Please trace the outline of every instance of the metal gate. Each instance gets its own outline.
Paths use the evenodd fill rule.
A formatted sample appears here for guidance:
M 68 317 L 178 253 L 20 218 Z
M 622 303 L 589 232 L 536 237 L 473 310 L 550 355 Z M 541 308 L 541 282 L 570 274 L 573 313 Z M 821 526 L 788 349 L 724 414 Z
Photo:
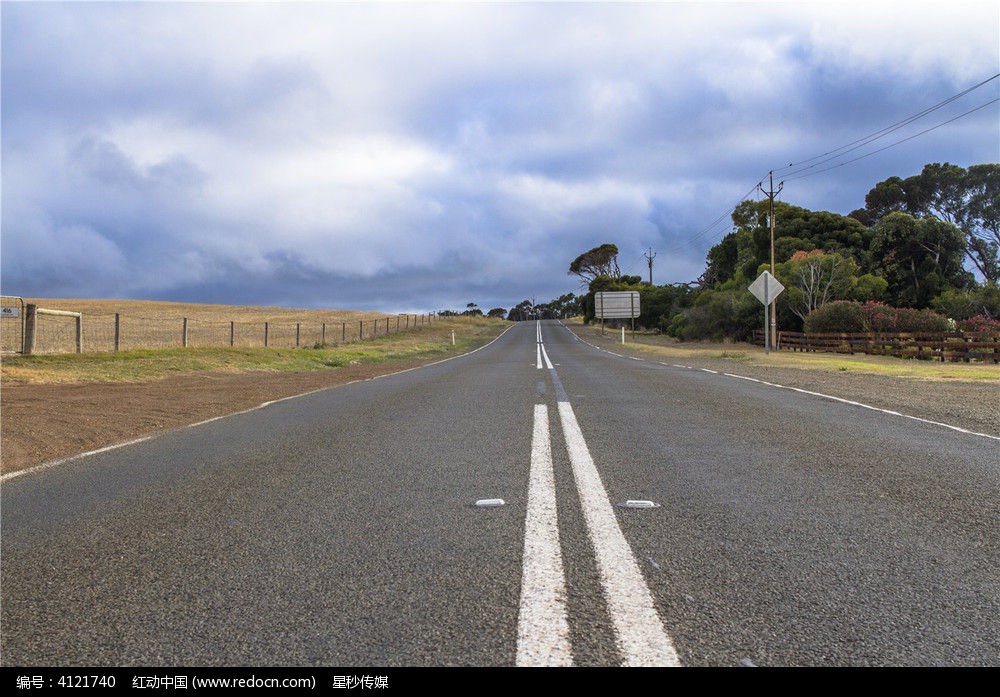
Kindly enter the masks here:
M 2 295 L 0 299 L 0 350 L 4 353 L 23 353 L 24 345 L 25 302 L 22 297 Z

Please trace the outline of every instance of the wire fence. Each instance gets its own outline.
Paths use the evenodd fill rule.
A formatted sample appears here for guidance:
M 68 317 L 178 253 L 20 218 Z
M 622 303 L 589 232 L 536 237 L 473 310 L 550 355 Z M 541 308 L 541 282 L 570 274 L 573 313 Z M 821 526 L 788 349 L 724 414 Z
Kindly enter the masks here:
M 0 349 L 4 353 L 23 352 L 23 344 L 25 309 L 25 303 L 22 297 L 2 295 L 0 299 L 0 335 Z
M 3 352 L 46 353 L 103 352 L 184 347 L 224 347 L 313 348 L 359 341 L 389 334 L 409 331 L 431 323 L 434 316 L 412 314 L 365 318 L 294 321 L 286 319 L 250 319 L 232 320 L 198 317 L 172 316 L 144 316 L 121 313 L 83 314 L 79 322 L 69 313 L 54 314 L 28 303 L 22 315 L 28 321 L 20 322 L 17 337 L 12 321 L 4 320 Z

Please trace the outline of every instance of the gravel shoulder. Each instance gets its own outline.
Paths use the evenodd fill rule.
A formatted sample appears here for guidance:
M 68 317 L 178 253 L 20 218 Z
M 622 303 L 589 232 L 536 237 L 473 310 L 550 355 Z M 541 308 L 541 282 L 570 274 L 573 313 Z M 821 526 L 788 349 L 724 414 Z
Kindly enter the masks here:
M 240 373 L 206 372 L 177 375 L 158 380 L 134 383 L 38 384 L 9 384 L 0 386 L 0 471 L 5 474 L 122 442 L 258 406 L 265 402 L 417 367 L 433 360 L 413 360 L 367 365 L 352 365 L 326 371 L 295 373 Z M 817 392 L 1000 437 L 1000 369 L 997 381 L 927 380 L 874 374 L 764 365 L 753 360 L 752 348 L 710 347 L 675 360 L 631 345 L 621 346 L 611 334 L 603 337 L 590 328 L 568 325 L 586 341 L 610 351 L 648 360 L 708 369 Z
M 809 366 L 791 367 L 768 365 L 763 362 L 763 349 L 745 345 L 701 345 L 699 350 L 677 358 L 662 355 L 644 346 L 626 344 L 622 346 L 617 335 L 608 334 L 604 336 L 590 327 L 568 324 L 568 328 L 585 341 L 605 350 L 646 360 L 732 374 L 823 394 L 983 433 L 1000 437 L 1000 365 L 995 380 L 927 379 L 871 373 L 858 370 L 821 369 Z M 887 359 L 899 362 L 902 369 L 907 362 L 901 359 Z

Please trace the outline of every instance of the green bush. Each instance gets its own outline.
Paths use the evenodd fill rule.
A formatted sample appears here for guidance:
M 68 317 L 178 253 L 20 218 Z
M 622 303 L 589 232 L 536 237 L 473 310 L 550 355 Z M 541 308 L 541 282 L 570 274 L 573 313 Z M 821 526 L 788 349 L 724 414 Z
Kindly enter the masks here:
M 693 306 L 684 310 L 685 321 L 677 320 L 675 326 L 683 327 L 683 340 L 711 340 L 718 341 L 726 339 L 737 341 L 749 340 L 752 336 L 755 328 L 763 328 L 763 307 L 740 283 L 730 282 L 717 289 L 704 290 L 698 297 Z
M 804 324 L 804 332 L 809 333 L 856 332 L 862 332 L 866 331 L 865 323 L 860 303 L 852 301 L 835 301 L 823 305 L 813 310 L 806 318 Z

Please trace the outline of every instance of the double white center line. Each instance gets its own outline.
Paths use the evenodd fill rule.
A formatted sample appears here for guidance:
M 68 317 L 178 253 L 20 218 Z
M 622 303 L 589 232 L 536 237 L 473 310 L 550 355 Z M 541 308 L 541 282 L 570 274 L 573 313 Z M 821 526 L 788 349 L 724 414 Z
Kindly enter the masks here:
M 542 340 L 540 323 L 536 323 L 536 368 L 541 369 L 543 361 L 551 376 L 555 389 L 559 416 L 589 537 L 592 543 L 604 593 L 613 625 L 618 650 L 626 666 L 680 666 L 676 652 L 664 628 L 637 562 L 624 536 L 567 396 L 549 359 Z M 559 542 L 553 469 L 547 407 L 540 404 L 535 406 L 522 587 L 518 634 L 517 665 L 572 665 L 565 595 L 565 579 Z

